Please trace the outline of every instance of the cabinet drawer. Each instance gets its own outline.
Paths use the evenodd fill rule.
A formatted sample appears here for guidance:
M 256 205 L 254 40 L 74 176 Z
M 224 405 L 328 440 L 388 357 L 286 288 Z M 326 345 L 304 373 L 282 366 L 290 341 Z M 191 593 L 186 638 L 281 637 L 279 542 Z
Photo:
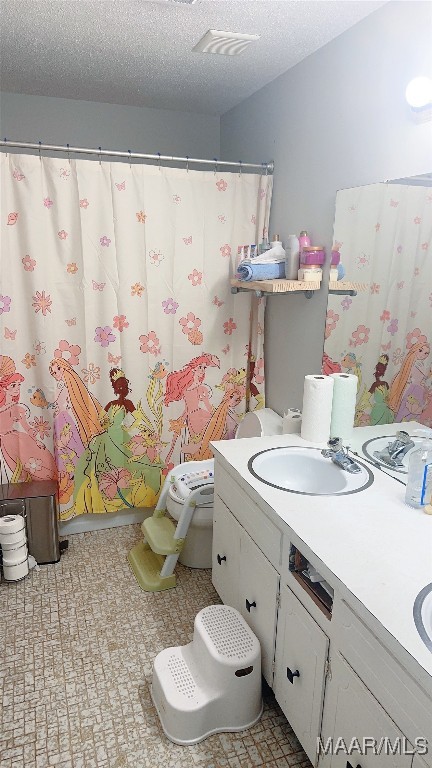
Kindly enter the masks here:
M 274 567 L 280 574 L 280 569 L 282 534 L 278 529 L 236 483 L 234 479 L 221 467 L 220 463 L 216 463 L 215 476 L 215 492 L 224 502 Z
M 342 600 L 338 600 L 334 609 L 333 616 L 338 628 L 339 644 L 344 656 L 368 688 L 379 701 L 409 740 L 413 743 L 417 737 L 426 737 L 432 746 L 432 701 L 384 645 L 380 642 L 357 614 Z M 432 751 L 425 759 L 432 766 Z
M 322 746 L 320 768 L 407 768 L 411 768 L 413 756 L 413 747 L 340 654 L 336 654 L 331 660 L 331 677 L 326 689 L 321 742 Z

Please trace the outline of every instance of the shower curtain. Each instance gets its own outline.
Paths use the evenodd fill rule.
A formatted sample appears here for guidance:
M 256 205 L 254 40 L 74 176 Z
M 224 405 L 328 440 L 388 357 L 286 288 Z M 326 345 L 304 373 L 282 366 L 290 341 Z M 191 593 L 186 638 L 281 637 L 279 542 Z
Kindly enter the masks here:
M 432 190 L 428 187 L 399 184 L 376 184 L 338 192 L 334 233 L 336 245 L 340 251 L 342 261 L 348 268 L 348 279 L 368 283 L 368 291 L 360 293 L 354 298 L 330 296 L 327 314 L 325 350 L 323 372 L 343 370 L 356 374 L 359 379 L 355 424 L 360 426 L 413 421 L 432 427 L 432 363 L 431 352 L 432 330 L 431 314 L 432 300 Z
M 272 186 L 272 176 L 194 171 L 156 166 L 7 154 L 1 156 L 2 197 L 0 285 L 0 465 L 2 483 L 57 478 L 62 520 L 84 513 L 112 512 L 128 507 L 153 507 L 165 476 L 178 462 L 210 458 L 210 440 L 232 438 L 243 412 L 264 406 L 264 373 L 263 350 L 264 302 L 246 293 L 231 295 L 229 281 L 239 245 L 256 243 L 268 226 Z

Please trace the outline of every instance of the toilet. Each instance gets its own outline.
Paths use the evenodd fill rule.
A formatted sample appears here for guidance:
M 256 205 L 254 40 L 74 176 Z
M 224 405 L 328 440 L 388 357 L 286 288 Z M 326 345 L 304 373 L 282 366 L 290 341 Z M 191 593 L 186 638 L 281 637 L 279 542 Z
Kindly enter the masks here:
M 185 500 L 193 490 L 202 487 L 201 495 L 209 500 L 198 504 L 193 515 L 179 559 L 180 563 L 191 568 L 212 568 L 212 546 L 214 483 L 214 459 L 195 462 L 187 462 L 177 467 L 173 472 L 171 485 L 168 493 L 166 505 L 169 513 L 174 520 L 179 520 Z M 261 437 L 282 434 L 282 418 L 269 407 L 255 411 L 246 413 L 237 430 L 235 439 L 239 439 L 251 437 Z

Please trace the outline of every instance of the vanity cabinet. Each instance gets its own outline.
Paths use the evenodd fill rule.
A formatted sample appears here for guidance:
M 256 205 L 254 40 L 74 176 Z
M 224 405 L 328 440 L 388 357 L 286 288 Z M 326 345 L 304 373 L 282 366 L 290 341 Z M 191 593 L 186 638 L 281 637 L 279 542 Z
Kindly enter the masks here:
M 213 558 L 212 580 L 215 588 L 224 603 L 237 609 L 259 639 L 261 646 L 262 672 L 269 685 L 273 686 L 273 665 L 279 589 L 279 575 L 258 547 L 219 497 L 215 495 L 214 507 Z
M 329 639 L 293 593 L 287 586 L 282 585 L 280 593 L 280 608 L 278 618 L 275 665 L 274 690 L 276 698 L 311 761 L 315 760 L 317 744 L 320 731 L 327 665 Z
M 261 501 L 253 486 L 249 495 L 243 460 L 242 471 L 236 469 L 236 457 L 221 443 L 221 460 L 216 457 L 213 544 L 213 583 L 223 602 L 238 609 L 261 642 L 263 675 L 274 691 L 277 700 L 313 765 L 319 768 L 432 768 L 432 697 L 428 677 L 419 675 L 395 640 L 359 598 L 348 590 L 343 580 L 343 558 L 339 558 L 341 573 L 337 578 L 325 559 L 317 556 L 307 536 L 302 536 L 296 526 L 296 511 L 292 512 L 293 525 L 288 524 L 284 497 Z M 331 609 L 324 612 L 311 593 L 290 569 L 292 545 L 326 580 L 334 592 Z M 333 533 L 331 527 L 322 526 L 320 535 L 329 537 L 327 551 L 332 553 Z M 418 740 L 427 742 L 428 752 L 424 755 L 413 755 Z M 388 748 L 374 749 L 373 744 L 379 745 L 384 739 Z
M 327 682 L 322 727 L 321 741 L 324 753 L 328 747 L 328 754 L 321 754 L 319 764 L 320 768 L 391 768 L 411 768 L 413 759 L 413 748 L 389 716 L 359 678 L 339 652 L 331 656 L 331 673 Z M 374 748 L 374 744 L 380 745 L 381 739 L 386 739 L 389 747 Z M 390 754 L 393 750 L 398 754 Z M 370 742 L 364 739 L 375 740 Z

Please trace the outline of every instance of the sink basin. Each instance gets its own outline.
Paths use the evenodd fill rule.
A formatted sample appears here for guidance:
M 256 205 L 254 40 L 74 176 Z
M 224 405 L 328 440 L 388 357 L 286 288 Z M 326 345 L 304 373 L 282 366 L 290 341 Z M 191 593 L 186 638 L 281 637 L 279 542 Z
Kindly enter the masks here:
M 422 589 L 415 600 L 413 611 L 414 619 L 417 630 L 421 638 L 429 650 L 432 652 L 432 583 Z
M 373 475 L 367 467 L 357 460 L 361 470 L 358 474 L 351 474 L 343 470 L 328 458 L 322 457 L 321 449 L 315 448 L 294 446 L 269 449 L 256 454 L 248 461 L 248 468 L 252 475 L 269 486 L 292 493 L 315 496 L 328 495 L 345 495 L 359 492 L 370 486 L 373 481 Z
M 382 467 L 393 472 L 406 475 L 408 471 L 408 465 L 411 454 L 422 443 L 424 438 L 421 437 L 411 436 L 415 446 L 409 450 L 405 456 L 400 459 L 402 467 L 393 467 L 391 466 L 381 459 L 375 456 L 375 452 L 384 450 L 389 444 L 395 440 L 395 435 L 390 435 L 388 436 L 376 437 L 364 443 L 362 447 L 362 451 L 365 457 L 380 465 Z

